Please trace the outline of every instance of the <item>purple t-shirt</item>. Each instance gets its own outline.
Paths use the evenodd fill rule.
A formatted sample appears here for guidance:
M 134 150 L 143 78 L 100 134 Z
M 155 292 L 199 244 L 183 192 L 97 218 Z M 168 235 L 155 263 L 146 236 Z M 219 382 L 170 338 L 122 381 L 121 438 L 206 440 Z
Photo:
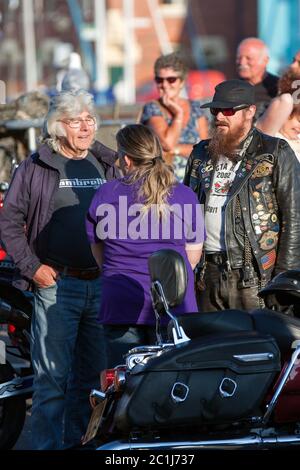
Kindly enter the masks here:
M 99 317 L 100 322 L 106 324 L 155 325 L 155 317 L 150 295 L 150 278 L 148 270 L 148 258 L 154 252 L 161 249 L 173 249 L 180 253 L 185 259 L 188 273 L 188 284 L 186 293 L 183 303 L 171 310 L 175 314 L 179 314 L 198 311 L 194 291 L 193 271 L 187 259 L 185 248 L 186 243 L 198 244 L 203 242 L 204 234 L 204 225 L 202 211 L 195 193 L 189 188 L 181 184 L 175 184 L 168 199 L 168 204 L 172 209 L 163 220 L 158 221 L 153 206 L 146 215 L 140 212 L 142 205 L 136 205 L 138 200 L 139 182 L 128 184 L 125 178 L 108 182 L 102 185 L 95 194 L 90 207 L 86 225 L 88 237 L 91 243 L 103 242 L 103 252 L 102 299 Z

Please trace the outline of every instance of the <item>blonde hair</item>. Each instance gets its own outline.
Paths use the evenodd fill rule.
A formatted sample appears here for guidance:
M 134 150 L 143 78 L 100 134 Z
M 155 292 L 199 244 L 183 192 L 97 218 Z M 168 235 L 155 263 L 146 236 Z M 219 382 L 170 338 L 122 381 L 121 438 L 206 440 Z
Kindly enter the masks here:
M 142 200 L 144 207 L 143 209 L 146 213 L 152 205 L 155 205 L 158 216 L 164 215 L 166 208 L 168 205 L 167 200 L 173 187 L 177 183 L 172 167 L 166 164 L 162 156 L 163 154 L 161 145 L 157 136 L 152 129 L 141 124 L 134 124 L 126 126 L 117 132 L 116 139 L 120 156 L 127 155 L 132 161 L 136 169 L 129 174 L 126 180 L 128 184 L 132 184 L 141 179 L 141 186 L 138 193 L 138 198 Z

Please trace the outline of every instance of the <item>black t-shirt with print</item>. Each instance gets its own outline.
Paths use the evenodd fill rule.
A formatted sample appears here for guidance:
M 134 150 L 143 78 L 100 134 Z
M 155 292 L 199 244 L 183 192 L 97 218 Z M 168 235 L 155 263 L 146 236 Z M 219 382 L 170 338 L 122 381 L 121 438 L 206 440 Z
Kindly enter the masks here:
M 96 191 L 105 181 L 104 172 L 102 167 L 95 157 L 90 153 L 83 159 L 70 159 L 58 154 L 53 154 L 53 166 L 58 170 L 60 175 L 59 188 L 54 197 L 54 210 L 50 221 L 39 237 L 38 246 L 48 247 L 43 253 L 39 253 L 40 259 L 44 262 L 48 263 L 55 262 L 61 265 L 76 268 L 88 268 L 97 266 L 91 252 L 85 229 L 85 218 L 92 199 Z

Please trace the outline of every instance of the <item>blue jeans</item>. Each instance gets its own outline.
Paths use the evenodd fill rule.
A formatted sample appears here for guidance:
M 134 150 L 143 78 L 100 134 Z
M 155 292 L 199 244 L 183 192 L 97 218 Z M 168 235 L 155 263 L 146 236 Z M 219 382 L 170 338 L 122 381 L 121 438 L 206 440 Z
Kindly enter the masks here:
M 99 372 L 106 367 L 106 357 L 102 326 L 96 320 L 99 311 L 101 292 L 101 283 L 99 279 L 85 281 L 62 275 L 55 285 L 47 288 L 36 288 L 34 295 L 34 313 L 32 323 L 32 331 L 33 343 L 31 353 L 35 377 L 32 413 L 33 448 L 43 450 L 54 450 L 73 446 L 79 443 L 82 436 L 85 432 L 91 412 L 89 401 L 90 388 L 99 387 Z

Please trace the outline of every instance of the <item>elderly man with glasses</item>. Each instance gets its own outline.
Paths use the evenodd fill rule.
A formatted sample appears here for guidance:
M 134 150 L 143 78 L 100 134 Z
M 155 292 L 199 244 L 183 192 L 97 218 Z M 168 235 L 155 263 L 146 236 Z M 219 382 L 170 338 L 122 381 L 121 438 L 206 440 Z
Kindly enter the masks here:
M 252 309 L 262 306 L 256 294 L 276 273 L 300 267 L 300 165 L 295 155 L 287 143 L 283 140 L 265 135 L 253 127 L 253 119 L 256 111 L 255 102 L 254 87 L 245 81 L 237 80 L 229 80 L 217 85 L 212 102 L 202 105 L 209 108 L 214 118 L 214 126 L 211 139 L 202 141 L 195 146 L 189 158 L 184 182 L 196 192 L 205 212 L 206 239 L 204 245 L 204 256 L 201 264 L 198 268 L 198 302 L 200 310 L 211 311 L 231 308 Z
M 32 413 L 33 449 L 57 449 L 77 445 L 85 431 L 89 417 L 89 391 L 98 384 L 99 371 L 106 367 L 102 328 L 97 321 L 101 293 L 100 272 L 91 252 L 85 229 L 85 217 L 91 201 L 97 189 L 107 180 L 115 177 L 115 152 L 94 140 L 97 123 L 92 96 L 83 90 L 74 92 L 62 92 L 53 98 L 45 123 L 47 134 L 38 151 L 21 163 L 14 176 L 1 212 L 1 238 L 20 271 L 19 287 L 34 290 L 34 313 L 32 321 L 32 361 L 35 375 Z

